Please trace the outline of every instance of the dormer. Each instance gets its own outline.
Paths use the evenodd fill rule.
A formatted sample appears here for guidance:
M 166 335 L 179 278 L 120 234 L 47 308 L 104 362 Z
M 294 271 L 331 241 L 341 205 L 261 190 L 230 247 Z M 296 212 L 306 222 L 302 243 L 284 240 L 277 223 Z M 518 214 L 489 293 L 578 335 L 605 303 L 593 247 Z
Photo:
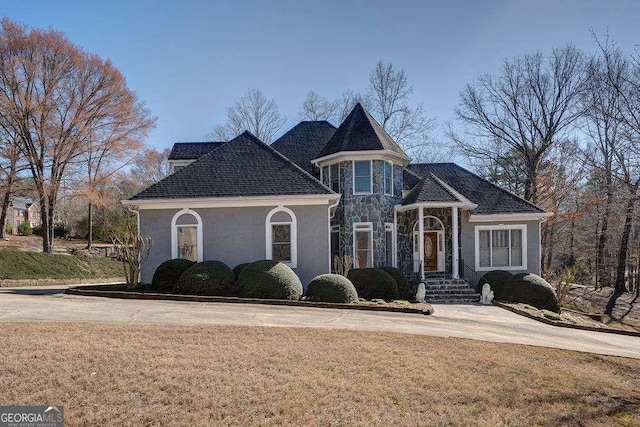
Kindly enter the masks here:
M 408 156 L 361 104 L 357 104 L 318 155 L 312 162 L 321 169 L 321 181 L 337 192 L 346 194 L 345 190 L 352 195 L 365 195 L 378 194 L 390 196 L 399 196 L 403 188 L 395 188 L 394 182 L 402 179 L 402 169 L 411 161 Z
M 173 145 L 171 152 L 168 158 L 168 162 L 170 166 L 170 173 L 173 173 L 192 163 L 204 155 L 216 149 L 226 142 L 178 142 Z

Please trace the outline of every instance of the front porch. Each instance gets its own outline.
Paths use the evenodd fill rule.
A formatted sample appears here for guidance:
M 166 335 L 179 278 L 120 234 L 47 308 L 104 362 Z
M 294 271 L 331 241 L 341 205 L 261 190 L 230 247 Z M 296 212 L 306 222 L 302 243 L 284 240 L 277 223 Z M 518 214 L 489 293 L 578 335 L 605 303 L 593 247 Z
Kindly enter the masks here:
M 407 209 L 403 206 L 397 207 L 394 213 L 397 233 L 397 250 L 398 256 L 397 265 L 407 276 L 423 282 L 428 277 L 448 277 L 454 279 L 460 279 L 460 241 L 459 206 L 429 207 L 421 205 Z

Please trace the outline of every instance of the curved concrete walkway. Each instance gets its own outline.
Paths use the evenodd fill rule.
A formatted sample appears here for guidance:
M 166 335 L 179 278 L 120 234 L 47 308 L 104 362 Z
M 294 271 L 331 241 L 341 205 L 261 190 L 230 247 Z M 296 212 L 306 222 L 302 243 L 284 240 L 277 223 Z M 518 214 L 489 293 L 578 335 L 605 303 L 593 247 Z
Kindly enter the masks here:
M 64 287 L 46 287 L 42 288 L 0 288 L 0 322 L 72 322 L 186 325 L 228 325 L 325 328 L 391 332 L 473 339 L 484 341 L 521 344 L 565 349 L 610 355 L 640 358 L 640 338 L 627 336 L 555 327 L 526 318 L 494 306 L 464 305 L 434 305 L 435 313 L 431 316 L 397 313 L 281 306 L 141 300 L 124 300 L 63 295 Z

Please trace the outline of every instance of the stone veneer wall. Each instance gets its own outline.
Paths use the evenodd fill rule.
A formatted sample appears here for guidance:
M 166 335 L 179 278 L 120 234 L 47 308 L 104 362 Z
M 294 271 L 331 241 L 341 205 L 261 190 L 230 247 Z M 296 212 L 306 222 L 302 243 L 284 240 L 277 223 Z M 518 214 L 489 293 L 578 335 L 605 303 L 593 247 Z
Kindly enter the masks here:
M 380 267 L 386 265 L 385 237 L 385 223 L 393 223 L 393 207 L 400 202 L 403 185 L 403 168 L 397 165 L 393 165 L 393 178 L 394 196 L 383 195 L 383 160 L 373 160 L 372 164 L 373 180 L 373 195 L 353 195 L 353 167 L 351 161 L 340 162 L 340 177 L 342 196 L 331 223 L 332 226 L 340 225 L 340 242 L 341 256 L 353 256 L 353 224 L 360 222 L 371 222 L 373 227 L 373 261 L 374 267 Z M 328 174 L 323 172 L 323 183 L 329 186 Z

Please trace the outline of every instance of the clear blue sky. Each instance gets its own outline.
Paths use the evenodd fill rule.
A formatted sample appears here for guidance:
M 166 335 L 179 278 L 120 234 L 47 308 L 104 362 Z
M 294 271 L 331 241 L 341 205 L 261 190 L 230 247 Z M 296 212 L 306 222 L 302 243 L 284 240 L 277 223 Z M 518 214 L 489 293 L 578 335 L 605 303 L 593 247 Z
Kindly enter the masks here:
M 640 0 L 387 1 L 205 1 L 118 0 L 102 1 L 0 0 L 0 15 L 36 27 L 51 27 L 64 32 L 75 43 L 114 62 L 127 79 L 129 85 L 158 117 L 158 126 L 148 141 L 160 149 L 178 141 L 198 141 L 217 124 L 224 121 L 226 109 L 250 88 L 258 88 L 275 100 L 288 119 L 285 131 L 297 123 L 297 110 L 309 89 L 329 98 L 336 98 L 345 89 L 364 91 L 368 74 L 378 59 L 392 61 L 395 66 L 406 70 L 414 90 L 413 100 L 423 102 L 430 116 L 436 117 L 438 126 L 451 119 L 461 88 L 480 74 L 496 72 L 504 59 L 539 50 L 547 51 L 570 42 L 583 49 L 593 51 L 595 47 L 588 31 L 592 27 L 599 35 L 608 31 L 623 49 L 630 51 L 639 41 Z M 440 140 L 442 132 L 439 127 L 433 136 Z

